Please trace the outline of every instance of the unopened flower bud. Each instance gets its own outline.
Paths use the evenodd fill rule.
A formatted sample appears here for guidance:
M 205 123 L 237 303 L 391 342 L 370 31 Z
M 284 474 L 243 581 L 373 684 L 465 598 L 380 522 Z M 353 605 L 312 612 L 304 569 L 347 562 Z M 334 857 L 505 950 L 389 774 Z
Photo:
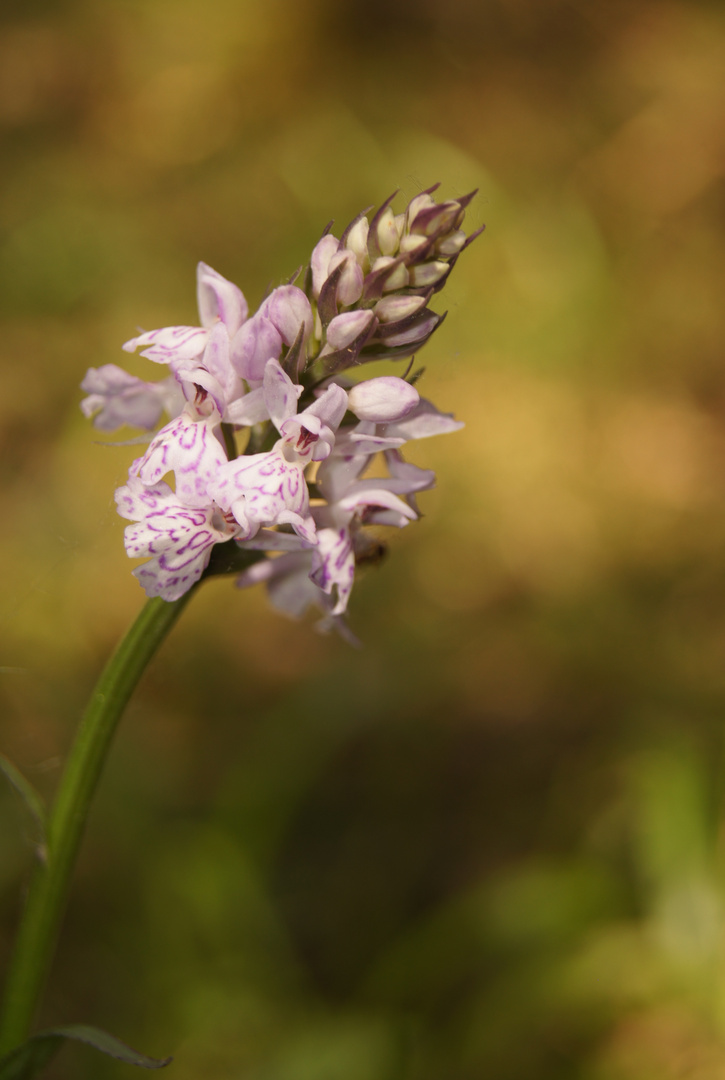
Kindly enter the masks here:
M 424 193 L 413 198 L 409 204 L 406 212 L 407 222 L 407 228 L 410 229 L 413 222 L 420 211 L 437 205 L 429 193 Z
M 393 332 L 384 336 L 385 345 L 389 348 L 395 348 L 412 345 L 418 345 L 424 342 L 442 321 L 442 317 L 429 310 L 413 318 L 400 329 L 391 328 Z
M 461 251 L 466 241 L 466 234 L 460 229 L 450 233 L 438 242 L 436 246 L 437 253 L 442 256 L 451 256 L 457 254 Z
M 332 274 L 340 265 L 345 264 L 339 279 L 336 292 L 336 300 L 339 305 L 347 307 L 355 303 L 360 297 L 362 293 L 364 276 L 362 270 L 357 261 L 353 252 L 344 249 L 331 256 L 328 273 Z
M 414 287 L 427 287 L 435 284 L 441 281 L 449 272 L 451 268 L 449 264 L 438 260 L 413 266 L 409 268 L 409 273 L 410 285 Z
M 303 341 L 311 334 L 314 325 L 310 304 L 302 290 L 292 285 L 285 285 L 275 289 L 259 308 L 258 314 L 263 315 L 270 320 L 288 347 L 295 342 L 301 326 L 304 326 Z
M 311 257 L 311 264 L 314 298 L 318 298 L 323 285 L 330 273 L 330 261 L 337 252 L 340 245 L 338 240 L 330 234 L 326 234 L 318 243 L 313 250 Z
M 401 263 L 396 266 L 387 277 L 383 285 L 383 291 L 388 292 L 406 287 L 409 282 L 409 276 L 407 268 Z M 373 272 L 378 271 L 392 264 L 395 260 L 390 256 L 382 256 L 374 261 L 372 268 Z
M 345 241 L 345 246 L 348 250 L 352 251 L 360 266 L 364 270 L 368 262 L 368 237 L 369 223 L 367 217 L 362 217 L 350 230 Z
M 393 422 L 405 418 L 418 404 L 420 399 L 416 388 L 399 377 L 385 376 L 364 381 L 355 385 L 348 393 L 349 407 L 360 420 L 381 423 Z
M 394 255 L 398 249 L 399 237 L 394 214 L 391 208 L 388 206 L 381 216 L 377 224 L 377 241 L 382 255 L 387 256 Z
M 400 253 L 411 253 L 423 247 L 428 243 L 428 239 L 422 235 L 409 234 L 402 237 L 400 244 Z
M 422 308 L 426 302 L 425 296 L 387 296 L 378 302 L 375 308 L 375 313 L 380 322 L 385 323 L 398 321 L 414 314 Z
M 361 309 L 355 311 L 345 312 L 332 319 L 327 329 L 327 347 L 335 350 L 342 349 L 349 345 L 369 327 L 375 316 L 371 309 Z
M 409 218 L 409 229 L 411 233 L 432 236 L 437 233 L 446 233 L 457 226 L 461 212 L 461 205 L 454 200 L 419 210 L 415 216 Z

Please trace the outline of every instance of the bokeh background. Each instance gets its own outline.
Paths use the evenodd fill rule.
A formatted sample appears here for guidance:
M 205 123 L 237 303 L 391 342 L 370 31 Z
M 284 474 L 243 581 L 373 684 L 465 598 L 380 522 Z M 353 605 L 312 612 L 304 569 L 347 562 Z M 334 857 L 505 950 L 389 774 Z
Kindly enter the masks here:
M 340 226 L 399 187 L 399 204 L 439 179 L 444 197 L 480 188 L 467 225 L 488 230 L 463 256 L 438 304 L 450 317 L 425 351 L 425 393 L 467 423 L 464 432 L 411 446 L 411 460 L 438 471 L 438 488 L 422 497 L 424 520 L 392 538 L 389 559 L 359 576 L 350 617 L 362 651 L 271 612 L 264 597 L 214 580 L 194 599 L 127 712 L 92 815 L 43 1020 L 97 1023 L 151 1054 L 175 1053 L 175 1080 L 717 1080 L 725 1075 L 725 372 L 723 365 L 725 18 L 721 4 L 682 0 L 288 0 L 6 0 L 0 37 L 2 404 L 1 748 L 50 796 L 79 714 L 100 666 L 141 605 L 111 498 L 136 450 L 104 446 L 77 410 L 85 368 L 125 360 L 118 347 L 137 329 L 195 321 L 195 262 L 201 258 L 242 286 L 252 305 L 303 263 L 330 217 Z M 32 827 L 11 791 L 0 787 L 0 959 L 6 958 L 31 857 Z M 130 1068 L 69 1046 L 49 1073 L 58 1080 L 127 1077 Z

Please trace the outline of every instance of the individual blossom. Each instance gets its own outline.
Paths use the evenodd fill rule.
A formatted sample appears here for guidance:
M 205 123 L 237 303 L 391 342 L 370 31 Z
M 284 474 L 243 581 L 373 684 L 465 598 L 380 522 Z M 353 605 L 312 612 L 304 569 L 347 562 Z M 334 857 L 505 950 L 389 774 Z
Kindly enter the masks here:
M 368 536 L 364 526 L 380 524 L 402 527 L 418 517 L 418 510 L 404 497 L 433 486 L 435 478 L 432 470 L 423 470 L 400 461 L 402 467 L 386 478 L 359 476 L 370 462 L 370 455 L 360 454 L 353 470 L 343 457 L 330 455 L 318 473 L 318 490 L 331 497 L 311 508 L 316 525 L 315 546 L 308 546 L 298 537 L 289 537 L 283 554 L 251 566 L 240 577 L 238 583 L 242 588 L 265 581 L 274 606 L 295 618 L 299 617 L 312 605 L 324 614 L 322 629 L 336 628 L 346 636 L 342 620 L 353 587 L 357 562 L 368 560 L 371 552 L 379 550 L 380 545 Z M 261 551 L 280 550 L 273 538 L 261 532 L 257 537 L 241 546 Z
M 306 409 L 297 414 L 297 389 L 276 360 L 269 360 L 265 369 L 263 392 L 266 408 L 281 437 L 270 451 L 238 458 L 220 467 L 208 491 L 219 506 L 232 513 L 241 527 L 243 539 L 251 539 L 262 526 L 289 525 L 308 542 L 314 542 L 314 524 L 309 515 L 309 496 L 304 470 L 309 463 L 321 460 L 329 454 L 334 442 L 335 432 L 347 409 L 347 394 L 340 386 L 331 385 Z
M 142 483 L 152 487 L 170 472 L 174 474 L 177 497 L 190 507 L 203 507 L 209 503 L 208 488 L 228 458 L 219 436 L 219 414 L 204 390 L 199 390 L 194 402 L 187 403 L 181 415 L 162 428 L 152 440 L 143 456 L 131 465 L 130 476 L 138 477 Z
M 354 582 L 356 565 L 376 546 L 367 533 L 367 527 L 384 525 L 402 528 L 419 516 L 414 495 L 435 485 L 435 474 L 405 461 L 399 448 L 408 440 L 462 427 L 452 417 L 438 412 L 431 403 L 420 399 L 415 388 L 391 376 L 360 383 L 348 392 L 349 403 L 358 402 L 356 412 L 370 418 L 340 430 L 332 451 L 318 468 L 315 488 L 321 499 L 310 510 L 316 526 L 315 545 L 305 552 L 302 541 L 291 537 L 283 555 L 247 569 L 239 581 L 244 586 L 265 580 L 274 605 L 296 618 L 310 606 L 319 607 L 326 617 L 341 617 L 346 610 Z M 382 451 L 389 475 L 385 477 L 363 475 L 374 457 Z M 275 549 L 272 538 L 267 533 L 242 546 L 264 551 Z M 404 427 L 407 417 L 412 417 L 411 423 Z
M 312 554 L 310 578 L 325 593 L 337 597 L 331 613 L 338 616 L 346 610 L 354 580 L 355 568 L 358 557 L 369 549 L 369 542 L 363 533 L 364 526 L 389 524 L 400 529 L 419 516 L 413 497 L 418 492 L 435 486 L 435 474 L 430 470 L 425 470 L 404 461 L 398 449 L 400 438 L 380 436 L 385 443 L 384 459 L 389 471 L 389 477 L 363 476 L 377 450 L 372 433 L 367 441 L 362 440 L 342 442 L 337 452 L 330 455 L 318 470 L 317 488 L 324 501 L 313 509 L 317 530 L 317 545 Z
M 325 634 L 334 630 L 351 645 L 359 646 L 360 642 L 347 625 L 343 615 L 333 615 L 334 599 L 317 586 L 310 577 L 311 563 L 311 551 L 301 549 L 283 554 L 276 558 L 255 562 L 237 577 L 237 587 L 244 589 L 261 584 L 265 585 L 270 603 L 276 610 L 292 619 L 301 619 L 311 608 L 321 612 L 323 617 L 316 623 L 316 629 Z
M 126 342 L 122 348 L 130 352 L 140 349 L 143 356 L 157 363 L 168 365 L 182 400 L 194 400 L 200 387 L 213 398 L 220 416 L 224 417 L 228 406 L 244 395 L 245 387 L 231 360 L 231 341 L 247 320 L 248 308 L 244 296 L 237 287 L 204 263 L 199 263 L 197 269 L 197 296 L 201 326 L 175 326 L 145 332 Z
M 159 596 L 168 601 L 176 600 L 193 586 L 201 577 L 208 564 L 213 546 L 228 541 L 239 533 L 235 521 L 211 504 L 199 507 L 191 507 L 182 502 L 164 481 L 148 486 L 138 477 L 130 476 L 127 484 L 116 491 L 116 501 L 119 514 L 135 523 L 125 529 L 125 546 L 129 556 L 148 558 L 147 562 L 132 571 L 150 597 Z
M 187 399 L 193 398 L 200 386 L 213 398 L 223 421 L 239 426 L 246 426 L 270 419 L 261 405 L 261 396 L 252 392 L 261 387 L 266 363 L 271 359 L 277 359 L 297 342 L 301 352 L 311 332 L 313 320 L 309 301 L 302 290 L 293 285 L 281 286 L 271 293 L 252 317 L 247 319 L 247 306 L 241 291 L 205 264 L 200 262 L 198 269 L 198 287 L 201 327 L 176 326 L 148 332 L 130 340 L 123 347 L 130 352 L 141 347 L 143 357 L 168 365 Z
M 123 344 L 124 351 L 132 352 L 141 348 L 142 355 L 158 363 L 170 363 L 174 361 L 190 361 L 203 355 L 211 329 L 218 324 L 223 325 L 229 338 L 233 337 L 247 319 L 248 305 L 240 289 L 201 261 L 197 268 L 197 299 L 201 326 L 183 325 L 163 328 L 142 333 Z
M 174 417 L 183 409 L 184 397 L 177 380 L 172 377 L 156 382 L 148 382 L 128 373 L 114 364 L 108 364 L 98 368 L 89 368 L 80 388 L 88 395 L 81 403 L 81 409 L 87 418 L 92 418 L 95 428 L 105 432 L 112 432 L 125 425 L 133 426 L 150 431 L 157 425 L 164 412 Z

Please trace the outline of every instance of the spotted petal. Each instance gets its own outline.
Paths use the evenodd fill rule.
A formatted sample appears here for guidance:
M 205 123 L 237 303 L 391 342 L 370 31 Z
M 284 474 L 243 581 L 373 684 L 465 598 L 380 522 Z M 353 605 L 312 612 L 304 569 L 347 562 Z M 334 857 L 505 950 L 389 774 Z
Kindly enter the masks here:
M 348 527 L 335 528 L 325 528 L 317 531 L 317 547 L 313 550 L 311 579 L 327 596 L 336 593 L 336 601 L 330 613 L 337 616 L 346 610 L 354 582 L 355 560 L 351 534 Z
M 186 410 L 183 414 L 160 430 L 152 441 L 143 457 L 133 463 L 131 473 L 139 478 L 146 486 L 154 486 L 171 471 L 175 476 L 177 498 L 189 507 L 200 507 L 210 502 L 207 491 L 210 482 L 222 465 L 227 465 L 227 458 L 223 448 L 215 435 L 212 418 L 193 419 Z
M 203 354 L 207 339 L 207 330 L 201 327 L 183 326 L 173 326 L 145 332 L 123 344 L 124 351 L 133 352 L 137 349 L 142 348 L 142 355 L 157 363 L 169 363 L 173 360 L 190 360 Z
M 309 515 L 309 496 L 302 466 L 296 461 L 288 461 L 276 447 L 271 452 L 238 458 L 222 466 L 209 484 L 209 494 L 223 510 L 231 512 L 241 527 L 240 539 L 252 538 L 261 527 L 288 523 L 305 539 L 314 542 L 315 527 Z
M 181 503 L 165 482 L 147 488 L 137 477 L 131 477 L 128 484 L 115 492 L 120 515 L 139 520 L 125 529 L 125 546 L 129 557 L 149 557 L 149 561 L 135 569 L 134 573 L 149 597 L 159 596 L 168 601 L 176 600 L 198 581 L 208 564 L 212 547 L 233 537 L 236 530 L 213 506 L 191 508 Z

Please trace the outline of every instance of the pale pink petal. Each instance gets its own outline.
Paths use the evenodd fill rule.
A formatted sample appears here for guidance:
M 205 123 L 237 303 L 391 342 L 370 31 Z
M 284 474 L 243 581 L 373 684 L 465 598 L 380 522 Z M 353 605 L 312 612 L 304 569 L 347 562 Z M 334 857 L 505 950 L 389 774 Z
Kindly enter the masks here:
M 346 248 L 352 251 L 363 270 L 369 264 L 368 247 L 369 220 L 363 214 L 352 227 L 348 233 L 345 244 Z
M 332 601 L 310 578 L 311 564 L 311 552 L 293 552 L 255 564 L 242 573 L 236 582 L 239 587 L 249 587 L 259 583 L 266 583 L 270 602 L 277 610 L 291 618 L 300 619 L 310 607 L 316 607 L 325 613 L 325 617 L 315 627 L 318 631 L 326 633 L 334 629 L 351 645 L 359 648 L 360 642 L 349 629 L 341 616 L 331 615 Z
M 172 361 L 170 365 L 176 379 L 180 385 L 188 403 L 194 406 L 198 397 L 198 389 L 201 388 L 212 402 L 214 408 L 221 418 L 226 410 L 226 402 L 224 388 L 217 378 L 202 364 L 201 360 L 197 358 L 192 360 Z
M 303 412 L 286 420 L 280 428 L 285 441 L 301 459 L 308 461 L 320 461 L 327 457 L 331 450 L 335 440 L 335 432 L 347 409 L 347 394 L 343 388 L 336 384 L 332 384 Z
M 406 503 L 384 487 L 385 480 L 374 479 L 357 481 L 352 484 L 345 495 L 335 504 L 340 510 L 354 513 L 365 507 L 380 508 L 392 510 L 406 519 L 413 520 L 417 517 L 417 513 Z
M 390 490 L 400 495 L 412 493 L 432 488 L 435 484 L 435 473 L 431 470 L 423 469 L 411 463 L 405 461 L 400 453 L 396 451 L 390 451 L 385 453 L 385 459 L 391 474 L 391 478 L 385 481 Z
M 309 550 L 309 543 L 296 533 L 282 532 L 269 528 L 261 528 L 253 538 L 237 542 L 241 548 L 250 550 L 269 551 L 296 551 Z
M 192 507 L 204 506 L 209 500 L 206 489 L 221 467 L 227 464 L 227 457 L 214 432 L 213 424 L 206 419 L 194 420 L 186 412 L 162 429 L 151 442 L 144 456 L 132 464 L 132 471 L 146 486 L 152 486 L 170 472 L 175 474 L 177 498 L 187 506 Z
M 369 462 L 369 456 L 364 453 L 341 453 L 336 442 L 335 452 L 322 462 L 318 470 L 316 480 L 320 493 L 329 503 L 333 503 L 345 493 L 352 482 L 356 480 Z
M 113 431 L 124 425 L 136 426 L 146 430 L 154 429 L 165 408 L 168 395 L 166 386 L 159 383 L 146 382 L 128 373 L 114 364 L 89 369 L 80 387 L 89 395 L 79 404 L 86 418 L 93 418 L 94 427 L 103 431 Z
M 230 362 L 230 339 L 226 328 L 222 323 L 218 323 L 210 330 L 205 351 L 202 360 L 203 365 L 218 381 L 222 388 L 225 403 L 229 403 L 243 394 L 242 381 Z
M 263 384 L 264 399 L 270 416 L 277 429 L 281 431 L 282 423 L 295 414 L 297 409 L 297 402 L 303 388 L 293 383 L 289 376 L 285 373 L 277 360 L 272 359 L 267 363 L 264 371 Z
M 227 408 L 224 419 L 233 424 L 241 426 L 251 426 L 269 419 L 269 413 L 265 399 L 263 388 L 259 387 L 231 403 Z
M 308 533 L 309 495 L 302 467 L 296 462 L 287 461 L 276 449 L 267 453 L 240 457 L 223 465 L 208 486 L 209 495 L 225 511 L 231 512 L 241 527 L 240 539 L 252 538 L 261 527 L 277 525 L 284 513 L 290 511 L 294 518 L 285 517 L 298 532 L 301 528 Z
M 234 336 L 231 345 L 231 361 L 237 373 L 249 383 L 257 384 L 262 381 L 266 364 L 270 359 L 279 357 L 283 344 L 281 335 L 270 320 L 258 312 L 248 320 Z
M 403 419 L 387 425 L 385 431 L 386 436 L 402 438 L 406 440 L 430 437 L 435 435 L 453 432 L 462 428 L 464 424 L 455 420 L 452 414 L 441 413 L 429 400 L 421 399 L 419 405 Z
M 162 483 L 147 489 L 137 477 L 131 477 L 128 484 L 115 493 L 121 516 L 139 520 L 125 529 L 125 547 L 130 558 L 149 558 L 148 562 L 133 571 L 149 597 L 159 596 L 168 601 L 176 600 L 197 582 L 208 564 L 212 547 L 233 537 L 237 530 L 213 506 L 191 508 L 180 503 L 167 484 Z
M 142 355 L 157 363 L 169 363 L 173 360 L 189 360 L 202 355 L 207 342 L 207 331 L 201 327 L 175 326 L 146 332 L 124 343 L 122 347 L 126 352 L 132 352 L 139 348 L 143 348 Z
M 140 520 L 151 513 L 161 511 L 175 501 L 174 493 L 168 484 L 163 481 L 153 486 L 146 486 L 137 477 L 132 475 L 129 479 L 127 484 L 115 490 L 115 498 L 119 515 L 129 520 L 136 521 Z
M 331 611 L 334 616 L 345 612 L 354 581 L 355 559 L 351 535 L 347 526 L 337 529 L 324 528 L 317 532 L 317 547 L 313 550 L 311 579 L 324 592 L 329 595 L 336 593 L 336 601 Z
M 225 326 L 232 337 L 245 321 L 248 313 L 247 303 L 240 289 L 206 264 L 200 261 L 197 268 L 197 293 L 200 318 L 203 327 L 209 328 L 219 319 Z
M 416 318 L 412 318 L 409 324 L 399 331 L 385 335 L 384 340 L 386 347 L 396 347 L 425 341 L 441 321 L 441 317 L 433 312 L 426 314 L 422 311 Z
M 266 577 L 269 600 L 275 609 L 292 618 L 300 619 L 311 606 L 317 606 L 325 610 L 328 605 L 327 596 L 310 580 L 311 559 L 309 553 L 283 555 L 279 558 L 265 561 L 272 566 Z M 243 587 L 257 582 L 251 580 L 247 581 L 240 579 L 239 584 Z

